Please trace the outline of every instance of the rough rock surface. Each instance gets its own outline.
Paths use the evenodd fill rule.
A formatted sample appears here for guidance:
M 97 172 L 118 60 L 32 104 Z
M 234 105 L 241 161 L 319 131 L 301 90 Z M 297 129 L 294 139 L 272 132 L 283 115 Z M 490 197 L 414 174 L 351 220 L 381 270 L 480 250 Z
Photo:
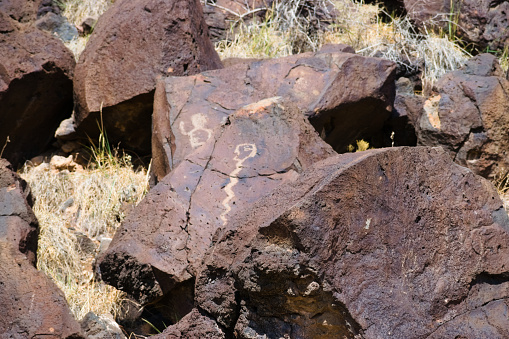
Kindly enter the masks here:
M 499 174 L 505 174 L 509 168 L 509 136 L 507 132 L 509 125 L 509 81 L 506 80 L 495 56 L 488 54 L 482 54 L 470 60 L 462 69 L 447 74 L 438 81 L 436 85 L 437 92 L 425 101 L 420 117 L 416 125 L 416 129 L 419 145 L 442 146 L 450 152 L 456 162 L 471 169 L 476 173 L 491 178 Z
M 443 148 L 401 147 L 339 155 L 320 162 L 305 172 L 294 182 L 284 184 L 252 205 L 250 209 L 236 215 L 227 226 L 216 233 L 213 244 L 204 260 L 204 269 L 196 281 L 196 304 L 200 310 L 217 321 L 227 335 L 238 338 L 284 337 L 301 338 L 331 337 L 362 338 L 505 338 L 509 332 L 509 321 L 506 315 L 509 299 L 509 220 L 495 189 L 489 182 L 453 162 Z
M 31 208 L 33 203 L 31 194 L 27 183 L 18 176 L 12 169 L 11 165 L 4 159 L 0 159 L 0 241 L 9 243 L 20 252 L 27 256 L 29 262 L 35 267 L 36 259 L 38 235 L 38 222 Z
M 322 141 L 299 110 L 292 105 L 280 102 L 280 98 L 271 98 L 245 107 L 230 115 L 212 134 L 206 143 L 187 156 L 173 171 L 154 187 L 120 227 L 104 256 L 98 259 L 99 270 L 104 281 L 132 295 L 143 304 L 172 291 L 174 298 L 183 298 L 172 311 L 184 315 L 193 307 L 193 280 L 200 268 L 202 258 L 216 229 L 225 224 L 236 211 L 245 208 L 250 208 L 251 204 L 283 182 L 295 179 L 301 171 L 309 167 L 315 162 L 335 154 L 332 148 Z
M 458 24 L 454 28 L 458 36 L 462 41 L 474 44 L 480 50 L 485 50 L 487 47 L 493 50 L 503 50 L 505 46 L 509 43 L 509 32 L 507 29 L 507 24 L 509 17 L 509 1 L 505 0 L 489 1 L 481 0 L 398 0 L 384 0 L 386 7 L 390 9 L 398 9 L 404 6 L 404 10 L 421 28 L 424 24 L 429 28 L 433 23 L 448 30 L 450 22 Z
M 60 12 L 59 7 L 51 0 L 2 0 L 0 3 L 0 12 L 3 13 L 12 19 L 20 23 L 27 23 L 35 21 L 39 17 L 49 12 L 57 14 L 61 13 Z
M 0 307 L 1 311 L 0 324 L 0 338 L 37 338 L 41 337 L 78 339 L 82 338 L 80 326 L 72 315 L 63 294 L 51 280 L 35 268 L 38 230 L 37 221 L 31 209 L 31 196 L 26 184 L 13 172 L 5 159 L 0 159 L 0 297 Z
M 6 143 L 3 157 L 9 160 L 16 168 L 23 161 L 41 153 L 52 139 L 54 132 L 60 123 L 72 110 L 72 74 L 75 64 L 73 55 L 63 44 L 59 39 L 29 25 L 21 24 L 12 19 L 0 10 L 0 151 Z M 6 144 L 7 136 L 11 142 Z
M 225 335 L 216 322 L 205 315 L 203 315 L 196 309 L 194 309 L 176 324 L 168 327 L 160 334 L 155 336 L 150 337 L 154 339 L 192 339 L 196 338 L 219 339 L 224 339 Z
M 0 307 L 2 311 L 2 317 L 0 317 L 0 332 L 2 338 L 37 338 L 41 337 L 77 339 L 82 338 L 80 325 L 73 317 L 63 294 L 49 278 L 35 268 L 25 255 L 21 253 L 9 243 L 0 239 L 0 255 L 1 259 L 0 272 Z
M 115 145 L 120 141 L 123 148 L 143 154 L 150 154 L 151 130 L 151 118 L 156 77 L 160 75 L 190 75 L 203 71 L 222 67 L 219 57 L 209 39 L 201 8 L 197 0 L 120 0 L 115 2 L 99 20 L 76 67 L 74 82 L 75 98 L 75 120 L 78 132 L 93 137 L 98 135 L 97 121 L 100 121 L 99 113 L 102 107 L 104 126 L 110 140 Z
M 169 77 L 161 79 L 158 83 L 154 102 L 153 131 L 152 141 L 153 171 L 159 181 L 184 159 L 187 154 L 205 142 L 210 135 L 210 131 L 229 115 L 241 107 L 269 97 L 279 96 L 294 103 L 301 109 L 324 140 L 339 152 L 344 152 L 349 144 L 363 138 L 369 141 L 369 136 L 380 129 L 392 110 L 395 92 L 394 79 L 396 66 L 392 62 L 380 59 L 364 57 L 350 53 L 334 53 L 334 46 L 328 45 L 324 52 L 299 54 L 290 57 L 259 61 L 246 64 L 238 64 L 226 69 L 210 71 L 187 77 Z M 342 45 L 337 47 L 343 51 L 346 47 Z

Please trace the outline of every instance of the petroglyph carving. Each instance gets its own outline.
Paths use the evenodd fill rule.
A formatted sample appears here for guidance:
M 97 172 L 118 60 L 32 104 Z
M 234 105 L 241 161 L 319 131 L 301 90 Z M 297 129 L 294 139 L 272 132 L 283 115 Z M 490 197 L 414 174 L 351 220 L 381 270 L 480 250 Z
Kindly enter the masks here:
M 228 196 L 222 201 L 222 205 L 224 206 L 225 210 L 220 216 L 223 221 L 223 225 L 225 225 L 227 221 L 227 214 L 231 211 L 231 207 L 228 203 L 235 197 L 235 193 L 233 191 L 233 187 L 239 182 L 238 175 L 243 168 L 243 164 L 246 160 L 255 156 L 257 152 L 257 148 L 255 144 L 246 143 L 237 145 L 234 152 L 237 155 L 232 159 L 236 161 L 236 168 L 229 174 L 230 178 L 230 182 L 225 186 L 224 190 Z
M 208 120 L 204 114 L 199 113 L 191 116 L 191 122 L 193 127 L 190 131 L 186 131 L 185 124 L 182 120 L 179 125 L 180 132 L 184 135 L 189 136 L 190 143 L 193 148 L 196 148 L 204 144 L 208 141 L 212 134 L 212 130 L 207 128 L 206 127 Z

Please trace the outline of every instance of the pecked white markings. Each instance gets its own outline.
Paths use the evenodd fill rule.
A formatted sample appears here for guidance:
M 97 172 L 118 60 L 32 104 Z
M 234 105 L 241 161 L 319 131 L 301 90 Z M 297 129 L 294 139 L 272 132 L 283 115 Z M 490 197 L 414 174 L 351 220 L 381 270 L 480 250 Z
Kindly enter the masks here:
M 236 156 L 232 159 L 236 161 L 236 168 L 229 174 L 230 182 L 225 186 L 224 190 L 227 196 L 222 202 L 223 207 L 224 205 L 225 210 L 220 217 L 222 220 L 224 226 L 227 222 L 227 215 L 231 210 L 230 201 L 235 197 L 235 193 L 233 191 L 234 186 L 239 182 L 238 175 L 243 168 L 243 164 L 246 160 L 255 156 L 257 152 L 257 148 L 255 144 L 246 143 L 237 145 L 234 152 L 235 152 Z
M 193 127 L 190 131 L 186 131 L 185 124 L 182 120 L 179 125 L 180 132 L 184 135 L 189 136 L 190 143 L 193 148 L 196 148 L 206 143 L 210 138 L 212 134 L 212 129 L 205 128 L 208 122 L 207 117 L 203 114 L 199 113 L 191 116 L 191 122 Z M 205 139 L 198 133 L 202 131 L 208 135 Z

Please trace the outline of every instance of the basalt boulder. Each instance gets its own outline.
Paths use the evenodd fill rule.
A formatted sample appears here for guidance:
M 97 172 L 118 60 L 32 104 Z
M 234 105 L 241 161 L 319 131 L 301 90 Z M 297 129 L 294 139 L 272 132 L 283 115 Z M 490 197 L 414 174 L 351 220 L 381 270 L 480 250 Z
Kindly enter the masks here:
M 446 148 L 456 162 L 471 169 L 476 173 L 488 178 L 493 178 L 498 175 L 506 173 L 509 169 L 509 136 L 507 132 L 509 125 L 509 83 L 499 65 L 496 57 L 489 54 L 482 54 L 473 58 L 461 69 L 447 74 L 440 79 L 435 86 L 436 93 L 427 98 L 423 105 L 420 116 L 415 125 L 419 145 L 440 146 Z
M 300 110 L 291 104 L 282 103 L 280 98 L 270 98 L 245 107 L 230 115 L 211 134 L 209 140 L 185 157 L 175 169 L 154 187 L 120 227 L 107 251 L 98 261 L 98 268 L 104 281 L 130 294 L 143 304 L 164 296 L 158 311 L 168 308 L 168 318 L 174 318 L 174 314 L 185 315 L 193 307 L 193 292 L 194 278 L 200 270 L 203 256 L 210 244 L 212 236 L 217 228 L 227 224 L 236 211 L 249 208 L 253 203 L 282 183 L 293 180 L 314 163 L 335 154 L 331 147 L 322 141 L 305 118 Z
M 154 103 L 152 146 L 153 169 L 156 179 L 160 180 L 174 168 L 194 149 L 205 143 L 210 136 L 212 130 L 232 113 L 244 106 L 274 96 L 280 96 L 299 107 L 323 139 L 339 152 L 345 152 L 350 144 L 359 139 L 371 140 L 370 136 L 381 129 L 385 121 L 391 114 L 395 93 L 394 81 L 396 66 L 393 62 L 375 58 L 369 58 L 346 52 L 335 52 L 334 46 L 328 45 L 325 50 L 315 53 L 305 53 L 282 58 L 235 64 L 229 68 L 204 72 L 200 74 L 186 77 L 164 77 L 158 82 Z M 344 50 L 346 46 L 340 45 L 338 50 Z
M 151 118 L 156 77 L 160 75 L 184 76 L 222 67 L 221 61 L 209 39 L 201 7 L 198 0 L 118 0 L 99 19 L 76 67 L 74 82 L 75 106 L 75 123 L 77 127 L 78 136 L 95 138 L 99 132 L 98 123 L 102 118 L 103 128 L 112 143 L 125 149 L 137 152 L 140 156 L 150 154 L 151 148 Z
M 17 168 L 25 160 L 42 153 L 51 141 L 60 122 L 72 112 L 73 102 L 73 91 L 72 78 L 75 62 L 73 55 L 63 44 L 59 39 L 28 24 L 22 24 L 0 11 L 0 148 L 3 157 L 7 159 Z
M 38 222 L 31 208 L 33 203 L 32 196 L 27 183 L 16 174 L 7 160 L 0 158 L 0 241 L 6 242 L 11 244 L 13 248 L 17 248 L 19 252 L 25 255 L 30 263 L 35 267 L 36 263 L 37 244 L 39 231 Z
M 8 162 L 4 159 L 0 159 L 0 308 L 2 312 L 0 319 L 0 338 L 36 338 L 40 337 L 78 339 L 84 338 L 81 334 L 80 324 L 73 318 L 63 294 L 49 278 L 35 268 L 38 231 L 38 223 L 31 209 L 32 201 L 29 189 L 26 184 L 11 168 Z
M 509 220 L 495 189 L 487 180 L 454 163 L 442 148 L 400 147 L 338 155 L 317 163 L 294 181 L 285 183 L 232 218 L 230 223 L 216 232 L 196 282 L 196 306 L 198 311 L 215 320 L 227 335 L 238 338 L 314 338 L 318 337 L 349 338 L 505 338 L 509 333 L 509 321 L 505 315 L 509 305 Z

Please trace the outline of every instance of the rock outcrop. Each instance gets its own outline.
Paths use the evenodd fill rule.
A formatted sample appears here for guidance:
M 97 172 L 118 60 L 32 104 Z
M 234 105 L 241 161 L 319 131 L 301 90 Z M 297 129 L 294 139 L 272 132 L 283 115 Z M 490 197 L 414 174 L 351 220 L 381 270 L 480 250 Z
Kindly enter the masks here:
M 152 168 L 157 180 L 160 180 L 181 162 L 185 156 L 207 141 L 212 130 L 232 113 L 244 106 L 274 96 L 280 96 L 299 107 L 324 140 L 339 152 L 345 152 L 348 145 L 363 137 L 370 142 L 370 135 L 381 129 L 385 120 L 390 116 L 395 94 L 394 80 L 396 65 L 392 62 L 380 59 L 364 57 L 350 53 L 336 52 L 346 50 L 344 45 L 337 46 L 329 45 L 322 51 L 315 53 L 306 53 L 277 59 L 240 63 L 221 70 L 215 70 L 188 77 L 169 77 L 161 79 L 158 83 L 154 104 L 152 152 L 153 158 Z
M 295 180 L 301 172 L 316 162 L 336 153 L 321 140 L 298 108 L 290 104 L 282 103 L 280 98 L 271 98 L 245 107 L 232 114 L 217 128 L 212 132 L 208 141 L 184 158 L 174 170 L 152 189 L 117 231 L 111 244 L 103 257 L 98 259 L 98 266 L 103 280 L 133 296 L 143 304 L 171 294 L 166 300 L 177 304 L 170 311 L 183 317 L 193 306 L 193 280 L 200 269 L 203 256 L 210 244 L 212 236 L 217 228 L 227 224 L 236 211 L 250 208 L 253 203 L 282 183 Z
M 75 98 L 75 120 L 78 134 L 83 136 L 87 135 L 94 139 L 99 133 L 97 122 L 101 120 L 100 111 L 102 111 L 103 127 L 114 146 L 120 142 L 122 148 L 136 152 L 140 155 L 151 154 L 151 118 L 156 77 L 160 75 L 189 75 L 212 69 L 221 68 L 222 64 L 209 39 L 199 0 L 118 0 L 100 18 L 76 67 L 74 82 Z
M 509 334 L 509 322 L 505 316 L 509 303 L 509 220 L 495 189 L 488 181 L 454 163 L 442 148 L 404 147 L 374 150 L 331 157 L 315 165 L 293 182 L 284 184 L 232 218 L 231 222 L 215 234 L 213 246 L 209 249 L 196 283 L 196 310 L 207 315 L 208 328 L 212 318 L 227 335 L 239 338 L 280 337 L 413 338 L 504 338 Z M 187 319 L 187 328 L 198 327 Z
M 16 168 L 25 160 L 42 153 L 51 141 L 55 131 L 62 120 L 72 112 L 73 100 L 72 76 L 75 63 L 73 55 L 63 44 L 59 39 L 46 32 L 41 31 L 28 24 L 20 23 L 13 19 L 5 12 L 0 11 L 0 149 L 4 158 L 8 159 Z M 19 21 L 24 21 L 20 14 Z
M 447 149 L 456 162 L 471 169 L 476 173 L 488 178 L 493 178 L 498 175 L 504 175 L 509 169 L 509 136 L 507 132 L 509 125 L 509 83 L 499 65 L 495 56 L 488 54 L 483 54 L 473 58 L 461 69 L 447 74 L 440 79 L 435 86 L 436 92 L 424 102 L 420 116 L 415 125 L 419 145 L 441 146 Z
M 80 325 L 73 317 L 63 294 L 49 278 L 35 268 L 38 230 L 38 223 L 31 209 L 31 195 L 26 183 L 13 172 L 5 159 L 0 159 L 0 306 L 2 311 L 0 319 L 0 333 L 2 338 L 36 338 L 40 337 L 78 339 L 84 338 L 81 333 Z

